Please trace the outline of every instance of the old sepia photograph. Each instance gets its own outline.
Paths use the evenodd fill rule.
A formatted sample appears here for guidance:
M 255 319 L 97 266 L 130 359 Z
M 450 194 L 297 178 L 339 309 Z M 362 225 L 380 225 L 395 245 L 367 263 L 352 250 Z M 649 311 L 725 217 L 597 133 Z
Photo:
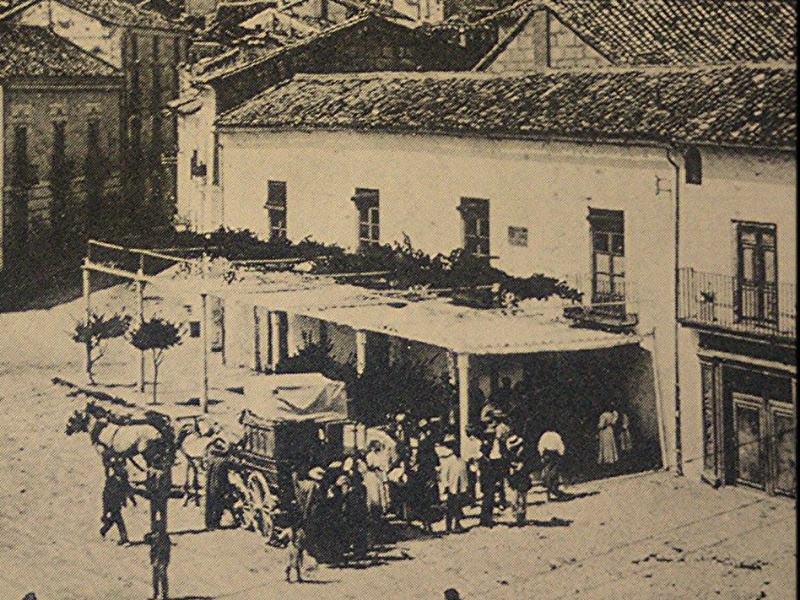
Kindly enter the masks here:
M 0 600 L 792 600 L 797 597 L 796 430 L 797 0 L 0 0 Z

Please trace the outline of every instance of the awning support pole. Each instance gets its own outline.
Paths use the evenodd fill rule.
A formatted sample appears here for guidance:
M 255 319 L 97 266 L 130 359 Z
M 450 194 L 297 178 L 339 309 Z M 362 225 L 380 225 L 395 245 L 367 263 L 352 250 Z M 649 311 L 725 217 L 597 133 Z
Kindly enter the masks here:
M 355 334 L 356 356 L 356 370 L 358 375 L 362 375 L 366 369 L 366 356 L 367 336 L 367 332 L 363 330 L 356 330 Z
M 201 335 L 201 341 L 203 348 L 203 386 L 201 400 L 201 409 L 204 414 L 208 413 L 209 388 L 208 365 L 208 319 L 207 296 L 206 292 L 201 294 L 202 312 Z
M 138 277 L 136 281 L 137 305 L 139 323 L 140 327 L 144 320 L 144 259 L 144 255 L 140 255 L 139 267 L 138 272 Z M 138 389 L 140 393 L 144 393 L 145 389 L 145 351 L 140 349 L 139 364 Z
M 82 270 L 82 274 L 83 294 L 86 314 L 85 321 L 87 328 L 91 325 L 92 310 L 91 303 L 91 292 L 89 262 L 88 258 L 84 260 L 84 264 Z M 91 361 L 91 347 L 87 342 L 86 363 L 86 372 L 91 377 L 92 366 Z
M 459 414 L 458 425 L 458 429 L 460 454 L 463 458 L 467 453 L 467 428 L 469 416 L 469 354 L 458 353 L 456 358 L 458 378 Z

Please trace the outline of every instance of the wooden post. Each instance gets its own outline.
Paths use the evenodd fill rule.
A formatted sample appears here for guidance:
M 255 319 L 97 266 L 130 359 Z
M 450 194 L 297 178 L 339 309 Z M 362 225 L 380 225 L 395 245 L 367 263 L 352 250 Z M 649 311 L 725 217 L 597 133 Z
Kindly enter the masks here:
M 253 367 L 253 371 L 260 372 L 262 369 L 261 342 L 261 328 L 259 310 L 259 306 L 253 306 L 253 332 L 254 336 L 253 340 L 254 344 Z
M 467 430 L 469 415 L 469 354 L 458 353 L 456 361 L 457 362 L 458 384 L 459 408 L 458 428 L 460 453 L 462 457 L 467 455 Z
M 144 286 L 145 284 L 143 279 L 144 275 L 144 255 L 140 255 L 139 262 L 139 267 L 136 282 L 137 303 L 138 317 L 140 326 L 144 321 Z M 145 351 L 140 349 L 139 365 L 138 388 L 140 393 L 144 393 L 145 389 Z
M 201 341 L 203 348 L 203 386 L 201 400 L 201 406 L 203 414 L 208 412 L 209 389 L 208 368 L 208 317 L 207 296 L 206 292 L 201 294 L 202 312 L 201 335 Z
M 358 375 L 362 375 L 366 368 L 366 364 L 367 332 L 363 330 L 356 330 L 355 334 L 356 354 L 356 370 Z
M 89 260 L 87 257 L 84 261 L 82 272 L 82 278 L 83 292 L 86 314 L 85 321 L 87 328 L 90 326 L 92 313 L 91 300 L 91 288 L 89 264 Z M 92 381 L 91 374 L 92 369 L 91 352 L 91 341 L 87 341 L 86 348 L 86 373 L 88 374 L 90 381 Z

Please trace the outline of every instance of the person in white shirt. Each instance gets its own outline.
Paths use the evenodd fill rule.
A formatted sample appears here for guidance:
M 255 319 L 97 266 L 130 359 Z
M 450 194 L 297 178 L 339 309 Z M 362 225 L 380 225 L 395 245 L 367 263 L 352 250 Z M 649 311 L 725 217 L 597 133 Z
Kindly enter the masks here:
M 560 479 L 560 468 L 562 459 L 565 453 L 565 446 L 560 434 L 552 429 L 548 429 L 543 433 L 538 442 L 537 449 L 542 459 L 543 464 L 542 475 L 543 482 L 547 491 L 547 500 L 558 499 L 564 495 L 559 489 Z
M 446 531 L 459 533 L 463 531 L 462 522 L 464 501 L 468 488 L 468 471 L 466 462 L 454 452 L 455 442 L 455 436 L 449 434 L 444 437 L 442 445 L 438 447 L 441 485 L 446 505 Z

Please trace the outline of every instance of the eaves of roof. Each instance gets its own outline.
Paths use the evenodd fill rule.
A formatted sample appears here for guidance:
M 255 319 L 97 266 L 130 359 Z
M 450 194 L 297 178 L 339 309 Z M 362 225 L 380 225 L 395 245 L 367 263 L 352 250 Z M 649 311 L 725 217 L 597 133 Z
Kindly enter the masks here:
M 369 14 L 361 14 L 349 20 L 323 30 L 318 34 L 306 37 L 288 45 L 278 48 L 267 54 L 252 61 L 197 76 L 194 80 L 200 83 L 213 84 L 237 73 L 251 69 L 268 62 L 278 57 L 308 46 L 341 31 L 356 26 L 374 17 Z

